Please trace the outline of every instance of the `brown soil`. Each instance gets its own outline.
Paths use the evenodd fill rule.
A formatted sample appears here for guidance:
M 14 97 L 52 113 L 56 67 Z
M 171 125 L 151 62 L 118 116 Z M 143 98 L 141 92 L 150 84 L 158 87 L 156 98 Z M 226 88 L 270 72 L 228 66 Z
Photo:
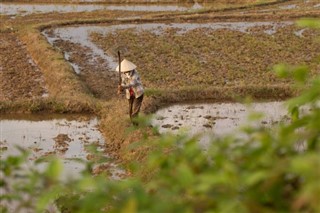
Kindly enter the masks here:
M 319 74 L 319 69 L 318 64 L 314 60 L 320 51 L 320 46 L 313 38 L 320 34 L 313 31 L 305 31 L 301 39 L 293 33 L 302 29 L 292 26 L 283 27 L 278 29 L 278 32 L 271 36 L 263 31 L 272 29 L 272 26 L 250 28 L 251 33 L 244 33 L 236 31 L 223 29 L 219 30 L 212 30 L 204 28 L 195 29 L 181 35 L 176 33 L 177 28 L 173 29 L 167 29 L 163 34 L 159 35 L 147 31 L 140 33 L 131 30 L 124 30 L 105 36 L 99 35 L 94 35 L 93 38 L 105 51 L 111 46 L 121 42 L 127 49 L 126 57 L 139 65 L 138 69 L 140 72 L 147 88 L 154 89 L 185 89 L 219 87 L 245 86 L 282 85 L 288 83 L 289 80 L 279 79 L 272 70 L 272 66 L 280 62 L 296 65 L 300 63 L 308 64 L 312 68 L 311 73 Z
M 23 17 L 17 16 L 14 20 L 6 16 L 1 16 L 0 34 L 0 112 L 14 111 L 20 99 L 26 99 L 41 98 L 48 91 L 51 103 L 41 100 L 37 110 L 47 109 L 41 105 L 50 105 L 51 110 L 61 112 L 88 110 L 97 114 L 101 119 L 100 129 L 106 137 L 108 148 L 116 154 L 125 149 L 132 142 L 141 140 L 145 134 L 155 136 L 149 128 L 134 130 L 128 133 L 127 129 L 131 127 L 127 113 L 127 103 L 124 97 L 118 97 L 115 92 L 117 81 L 116 73 L 103 72 L 104 68 L 101 64 L 91 65 L 86 62 L 85 49 L 77 45 L 65 42 L 58 43 L 56 47 L 73 52 L 70 60 L 81 65 L 82 70 L 80 75 L 75 74 L 68 63 L 64 59 L 61 51 L 50 46 L 41 35 L 40 29 L 71 24 L 94 24 L 101 23 L 116 24 L 154 22 L 213 22 L 262 20 L 267 21 L 292 20 L 302 17 L 320 17 L 320 10 L 312 7 L 305 9 L 301 1 L 287 1 L 287 5 L 294 4 L 301 5 L 300 9 L 288 10 L 278 10 L 278 5 L 245 9 L 218 11 L 211 10 L 194 13 L 165 13 L 108 11 L 60 14 L 56 13 L 44 14 L 36 14 Z M 255 37 L 225 30 L 220 30 L 217 35 L 200 29 L 189 32 L 182 37 L 169 30 L 164 35 L 157 37 L 147 32 L 140 33 L 138 37 L 132 32 L 124 31 L 106 38 L 100 35 L 93 35 L 95 42 L 105 49 L 113 42 L 121 42 L 128 47 L 129 51 L 126 56 L 139 65 L 145 86 L 149 89 L 142 108 L 153 112 L 161 105 L 175 102 L 210 99 L 217 101 L 228 100 L 234 100 L 237 95 L 245 96 L 249 94 L 256 98 L 285 98 L 294 95 L 289 81 L 279 80 L 270 72 L 266 72 L 273 63 L 277 63 L 285 56 L 287 63 L 301 62 L 310 63 L 313 74 L 319 73 L 320 67 L 313 61 L 320 48 L 311 38 L 320 35 L 313 31 L 308 31 L 303 39 L 295 38 L 292 33 L 295 29 L 288 27 L 283 29 L 272 38 L 260 33 L 265 29 L 259 28 L 252 29 L 252 33 Z M 137 158 L 143 158 L 144 152 L 150 147 L 142 147 L 129 152 Z M 132 20 L 116 20 L 116 18 L 129 17 L 141 16 Z M 271 57 L 265 58 L 258 55 L 262 52 L 269 52 Z M 151 54 L 145 54 L 145 48 L 155 51 Z M 233 56 L 229 56 L 223 47 L 227 47 Z M 129 161 L 131 155 L 120 157 Z M 215 55 L 209 55 L 211 49 L 215 50 Z M 30 57 L 36 65 L 29 64 Z M 23 106 L 30 112 L 31 106 Z M 259 46 L 264 38 L 268 41 Z M 197 57 L 201 57 L 206 63 L 201 62 Z M 160 66 L 155 69 L 154 62 Z M 235 76 L 230 70 L 237 71 Z M 317 1 L 310 1 L 313 5 Z M 178 48 L 185 45 L 185 49 Z M 190 88 L 189 84 L 196 84 Z
M 68 150 L 69 144 L 71 141 L 71 140 L 68 136 L 67 134 L 61 134 L 57 135 L 54 139 L 55 143 L 54 147 L 55 151 L 56 151 L 61 154 L 63 154 Z
M 11 101 L 19 99 L 30 99 L 42 97 L 46 92 L 44 79 L 41 72 L 34 63 L 27 51 L 25 47 L 14 32 L 8 33 L 1 33 L 0 36 L 0 80 L 0 101 Z
M 99 0 L 91 2 L 89 0 L 87 3 L 118 3 L 116 4 L 127 3 L 149 3 L 147 4 L 154 3 L 192 3 L 196 2 L 201 3 L 212 3 L 212 1 L 204 0 L 196 0 L 198 1 L 192 0 Z M 226 3 L 230 4 L 234 3 L 239 4 L 245 4 L 257 2 L 256 0 L 215 0 L 214 2 L 218 4 L 219 3 Z M 3 2 L 19 2 L 38 3 L 52 3 L 52 0 L 3 0 Z M 86 3 L 86 2 L 85 1 L 75 0 L 55 0 L 55 3 Z M 269 0 L 269 2 L 272 1 L 274 0 Z
M 48 45 L 38 30 L 42 26 L 53 26 L 60 22 L 69 23 L 75 23 L 98 22 L 105 21 L 110 22 L 114 19 L 124 17 L 137 16 L 148 13 L 141 12 L 119 11 L 95 11 L 97 12 L 67 13 L 62 15 L 58 13 L 38 14 L 34 14 L 23 17 L 17 15 L 13 20 L 8 16 L 1 16 L 0 31 L 0 37 L 1 41 L 0 46 L 1 50 L 0 57 L 0 75 L 1 79 L 0 84 L 0 112 L 2 108 L 12 108 L 8 101 L 13 101 L 17 103 L 21 100 L 29 99 L 43 99 L 43 94 L 50 93 L 49 97 L 60 98 L 66 97 L 70 101 L 69 94 L 73 95 L 83 90 L 83 83 L 80 82 L 82 89 L 77 89 L 73 91 L 72 87 L 80 83 L 69 83 L 74 80 L 79 81 L 79 76 L 70 77 L 75 73 L 69 73 L 70 67 L 66 64 L 63 67 L 57 63 L 65 63 L 60 59 L 64 59 L 60 52 Z M 108 73 L 104 72 L 103 76 L 99 71 L 104 68 L 91 67 L 86 64 L 85 59 L 74 56 L 74 61 L 83 65 L 84 69 L 83 74 L 80 78 L 91 87 L 91 91 L 94 96 L 108 100 L 108 96 L 101 96 L 101 90 L 110 89 L 112 91 L 114 83 L 109 81 L 114 77 Z M 102 87 L 95 86 L 96 81 L 111 82 Z M 78 47 L 73 47 L 67 44 L 61 44 L 66 46 L 67 49 L 72 48 L 77 52 L 82 48 Z M 62 104 L 75 107 L 79 104 L 72 104 L 70 102 Z M 48 52 L 57 52 L 49 58 Z M 65 74 L 60 73 L 58 66 L 64 70 Z M 28 111 L 20 108 L 22 107 L 17 107 L 17 111 Z M 62 78 L 70 82 L 62 84 Z M 86 107 L 79 107 L 87 110 L 92 111 Z M 96 70 L 96 72 L 91 72 L 91 70 Z M 51 74 L 54 70 L 56 74 Z M 39 108 L 49 108 L 46 106 Z M 48 101 L 52 102 L 52 98 Z M 35 63 L 30 63 L 31 60 Z M 62 90 L 61 86 L 65 87 Z M 78 108 L 77 112 L 80 112 Z
M 100 58 L 96 58 L 96 62 L 94 64 L 88 63 L 89 59 L 87 54 L 84 54 L 90 50 L 88 50 L 79 45 L 64 41 L 60 41 L 55 44 L 62 50 L 67 52 L 72 53 L 69 61 L 76 64 L 81 68 L 79 76 L 81 80 L 85 83 L 94 97 L 101 99 L 109 100 L 114 96 L 116 89 L 117 91 L 118 76 L 116 72 L 111 72 L 107 71 L 102 59 Z
M 23 98 L 41 97 L 45 91 L 43 81 L 47 79 L 42 77 L 38 68 L 29 63 L 28 53 L 25 47 L 19 42 L 19 38 L 14 31 L 18 31 L 23 26 L 30 26 L 41 23 L 53 23 L 49 25 L 52 25 L 58 21 L 66 21 L 71 22 L 76 21 L 80 23 L 90 19 L 95 19 L 98 17 L 104 17 L 104 19 L 125 17 L 141 15 L 160 14 L 158 13 L 128 12 L 124 13 L 120 11 L 101 11 L 92 13 L 72 13 L 60 15 L 55 13 L 30 15 L 26 17 L 18 17 L 11 19 L 5 16 L 2 18 L 1 37 L 6 42 L 2 43 L 1 62 L 5 62 L 2 66 L 1 77 L 6 80 L 0 82 L 0 101 L 9 100 L 17 100 Z M 191 71 L 186 75 L 179 70 L 175 70 L 175 75 L 168 76 L 169 73 L 165 74 L 168 77 L 161 77 L 153 76 L 154 69 L 146 61 L 154 62 L 154 58 L 145 59 L 145 56 L 142 57 L 141 47 L 126 44 L 130 49 L 129 58 L 139 64 L 139 67 L 144 67 L 141 71 L 144 76 L 146 86 L 150 88 L 169 87 L 175 88 L 185 84 L 189 81 L 197 82 L 205 87 L 209 84 L 211 85 L 220 86 L 226 82 L 226 78 L 230 84 L 230 77 L 224 75 L 218 76 L 208 73 L 208 67 L 223 74 L 228 65 L 213 62 L 202 66 L 203 70 Z M 87 60 L 80 54 L 85 51 L 78 46 L 67 44 L 61 44 L 66 50 L 71 49 L 79 55 L 74 54 L 72 59 L 75 63 L 79 63 L 84 68 L 80 78 L 88 87 L 90 91 L 96 98 L 109 99 L 114 96 L 116 76 L 112 73 L 99 72 L 105 68 L 98 66 L 93 67 L 84 62 Z M 278 19 L 277 14 L 271 11 L 267 11 L 262 13 L 255 9 L 248 9 L 231 12 L 213 13 L 205 13 L 202 15 L 185 15 L 175 18 L 174 22 L 189 18 L 197 22 L 210 21 L 224 21 L 227 14 L 230 20 L 244 21 L 249 18 Z M 160 41 L 164 45 L 168 38 L 173 38 L 171 42 L 179 41 L 182 45 L 191 44 L 187 49 L 193 48 L 190 41 L 199 42 L 193 38 L 201 37 L 210 40 L 210 36 L 203 36 L 203 30 L 199 29 L 190 33 L 182 38 L 169 31 Z M 178 67 L 183 70 L 192 68 L 195 64 L 191 66 L 186 63 L 182 66 L 176 63 L 185 61 L 194 56 L 189 55 L 187 50 L 180 56 L 183 60 L 168 60 L 169 58 L 160 58 L 159 60 L 171 65 L 174 63 L 173 67 Z M 153 44 L 155 36 L 147 33 L 143 33 L 138 36 L 133 35 L 135 44 L 144 44 L 144 48 L 150 48 Z M 110 37 L 108 41 L 117 42 L 133 42 L 125 38 L 129 36 L 122 33 Z M 238 36 L 227 32 L 220 32 L 222 39 L 225 35 L 234 40 L 233 44 L 241 44 L 237 40 Z M 291 16 L 302 12 L 300 10 L 286 11 L 282 11 L 279 15 L 284 15 Z M 240 79 L 236 76 L 235 82 L 239 81 L 243 84 L 246 84 L 245 79 L 250 79 L 246 72 L 245 75 L 240 74 Z M 272 57 L 275 58 L 264 62 L 263 68 L 270 64 L 276 63 L 279 57 Z M 218 57 L 213 57 L 217 60 L 226 62 L 226 55 L 223 54 Z M 204 81 L 202 77 L 199 78 L 194 72 L 202 73 L 209 78 Z M 302 5 L 301 1 L 291 1 L 282 4 L 291 4 Z M 303 11 L 304 14 L 314 14 L 315 9 L 311 9 L 307 11 Z M 98 42 L 101 38 L 97 37 L 97 42 L 106 48 L 110 44 Z M 275 80 L 274 74 L 267 73 L 268 76 L 261 76 Z M 277 8 L 278 6 L 263 7 L 263 10 Z M 170 67 L 160 67 L 165 72 Z M 175 79 L 178 78 L 184 77 L 178 83 Z M 169 13 L 165 13 L 168 15 L 162 16 L 169 18 Z M 206 45 L 209 41 L 201 41 Z M 310 48 L 315 48 L 313 42 Z M 311 0 L 308 4 L 315 4 Z M 206 48 L 203 46 L 197 50 L 202 51 L 201 48 Z M 312 54 L 318 50 L 311 50 Z M 242 57 L 249 58 L 248 54 Z M 232 47 L 239 50 L 238 46 Z M 296 57 L 292 54 L 292 60 Z M 24 71 L 18 73 L 18 69 Z M 30 79 L 25 77 L 30 75 Z M 165 80 L 166 84 L 161 83 Z M 210 16 L 210 20 L 206 19 Z M 225 38 L 224 41 L 229 42 Z M 309 51 L 308 47 L 305 51 Z M 242 66 L 240 63 L 240 71 Z

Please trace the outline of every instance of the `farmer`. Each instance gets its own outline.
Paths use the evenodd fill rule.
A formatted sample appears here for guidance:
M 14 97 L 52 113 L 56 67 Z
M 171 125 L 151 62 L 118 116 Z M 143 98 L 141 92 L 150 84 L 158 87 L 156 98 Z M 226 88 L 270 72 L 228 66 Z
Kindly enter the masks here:
M 142 104 L 144 93 L 144 89 L 140 79 L 140 77 L 136 69 L 137 66 L 131 62 L 125 59 L 121 62 L 121 69 L 120 67 L 121 75 L 121 85 L 118 86 L 118 94 L 121 94 L 125 89 L 126 93 L 126 98 L 128 99 L 129 105 L 129 115 L 132 122 L 136 125 L 136 124 L 133 120 L 133 118 L 137 117 L 139 113 Z M 119 73 L 119 65 L 116 69 Z

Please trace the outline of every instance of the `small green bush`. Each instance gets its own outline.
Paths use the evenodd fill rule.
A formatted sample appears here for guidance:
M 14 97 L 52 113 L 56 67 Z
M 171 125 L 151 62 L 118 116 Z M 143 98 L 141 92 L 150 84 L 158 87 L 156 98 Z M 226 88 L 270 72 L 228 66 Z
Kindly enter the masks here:
M 221 138 L 212 138 L 211 144 L 206 150 L 202 150 L 198 144 L 198 137 L 192 137 L 172 135 L 164 135 L 152 140 L 148 140 L 145 144 L 151 148 L 144 162 L 132 162 L 132 176 L 122 180 L 111 180 L 104 175 L 94 176 L 84 171 L 83 176 L 76 180 L 60 181 L 62 163 L 55 159 L 50 161 L 43 172 L 30 167 L 27 171 L 23 166 L 27 159 L 28 154 L 22 149 L 20 156 L 11 156 L 1 159 L 1 178 L 0 185 L 1 197 L 0 212 L 44 212 L 48 211 L 65 212 L 178 212 L 310 212 L 320 212 L 320 182 L 320 77 L 308 79 L 304 68 L 277 66 L 276 71 L 283 76 L 290 76 L 297 80 L 303 92 L 297 97 L 287 103 L 292 116 L 290 123 L 283 123 L 267 128 L 246 125 L 243 129 L 245 136 L 240 138 L 232 135 Z M 308 111 L 301 113 L 301 107 L 307 107 Z M 305 22 L 310 25 L 309 21 Z

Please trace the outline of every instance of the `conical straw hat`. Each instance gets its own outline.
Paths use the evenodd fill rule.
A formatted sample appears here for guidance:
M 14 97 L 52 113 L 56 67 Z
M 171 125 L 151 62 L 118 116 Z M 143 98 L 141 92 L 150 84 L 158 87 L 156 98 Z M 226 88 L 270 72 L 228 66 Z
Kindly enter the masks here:
M 125 72 L 135 69 L 137 66 L 131 62 L 125 59 L 121 62 L 121 72 Z M 119 64 L 116 69 L 116 71 L 119 71 Z

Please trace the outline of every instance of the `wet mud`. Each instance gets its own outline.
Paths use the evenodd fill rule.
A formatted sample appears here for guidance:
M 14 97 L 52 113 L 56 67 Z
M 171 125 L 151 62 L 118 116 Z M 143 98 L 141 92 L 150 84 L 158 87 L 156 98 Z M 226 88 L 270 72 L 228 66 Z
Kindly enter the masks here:
M 45 80 L 43 77 L 41 71 L 37 67 L 33 60 L 28 53 L 26 49 L 22 43 L 17 37 L 14 33 L 1 33 L 0 36 L 0 101 L 14 101 L 20 99 L 30 99 L 46 97 L 48 95 L 45 84 Z
M 101 165 L 97 163 L 92 172 L 95 174 L 99 173 L 99 168 L 108 166 L 108 171 L 112 178 L 119 178 L 124 175 L 124 172 L 118 168 L 107 153 L 105 147 L 105 141 L 101 133 L 98 128 L 99 121 L 97 118 L 84 115 L 42 115 L 20 116 L 9 115 L 7 116 L 2 116 L 0 122 L 0 128 L 1 132 L 0 137 L 1 153 L 1 157 L 18 154 L 19 150 L 14 147 L 19 146 L 30 151 L 29 161 L 33 161 L 44 157 L 55 156 L 61 159 L 64 165 L 64 177 L 69 176 L 76 177 L 81 171 L 85 169 L 85 165 L 75 159 L 79 159 L 84 162 L 88 160 L 93 161 L 99 155 L 109 158 L 109 163 Z M 99 154 L 91 151 L 90 145 L 94 145 L 96 150 Z
M 318 35 L 315 31 L 304 29 L 294 26 L 293 22 L 289 21 L 276 22 L 276 21 L 268 22 L 241 22 L 209 23 L 169 23 L 136 24 L 101 26 L 83 26 L 58 28 L 44 33 L 52 44 L 67 53 L 69 62 L 78 66 L 74 69 L 86 83 L 96 97 L 108 99 L 114 96 L 117 83 L 117 75 L 114 71 L 117 64 L 116 50 L 121 49 L 124 56 L 140 65 L 138 69 L 144 80 L 144 85 L 149 89 L 175 89 L 190 88 L 190 81 L 193 87 L 228 87 L 246 85 L 287 85 L 289 80 L 279 79 L 272 70 L 271 65 L 278 63 L 280 57 L 282 62 L 293 64 L 303 61 L 310 65 L 312 74 L 319 74 L 319 66 L 314 60 L 320 50 L 320 46 L 312 39 Z M 153 65 L 157 60 L 157 67 Z M 269 52 L 274 52 L 270 56 Z
M 112 11 L 118 10 L 119 11 L 139 11 L 150 12 L 169 11 L 173 12 L 178 11 L 185 11 L 195 9 L 191 6 L 187 7 L 176 5 L 114 5 L 106 4 L 108 5 L 98 4 L 86 4 L 88 5 L 80 4 L 26 4 L 0 3 L 1 8 L 1 14 L 11 16 L 17 16 L 15 15 L 24 16 L 32 14 L 47 13 L 55 12 L 56 13 L 66 13 L 85 12 L 89 12 L 105 10 Z
M 273 46 L 276 48 L 256 50 L 252 52 L 258 57 L 258 61 L 250 62 L 250 60 L 253 56 L 244 54 L 243 58 L 235 60 L 238 56 L 229 57 L 228 51 L 222 51 L 216 48 L 216 42 L 221 38 L 225 45 L 230 46 L 230 38 L 233 45 L 243 33 L 231 33 L 229 30 L 221 29 L 209 36 L 206 29 L 195 29 L 183 36 L 175 33 L 178 32 L 185 31 L 184 27 L 176 26 L 171 26 L 177 30 L 169 30 L 166 25 L 163 30 L 159 25 L 159 31 L 166 31 L 164 35 L 150 34 L 146 32 L 135 33 L 130 31 L 126 36 L 119 30 L 113 35 L 108 35 L 98 32 L 91 33 L 91 38 L 95 45 L 99 47 L 103 54 L 116 44 L 122 43 L 126 50 L 125 56 L 138 63 L 147 87 L 151 88 L 163 86 L 173 88 L 186 85 L 191 81 L 206 86 L 221 86 L 246 85 L 246 79 L 253 77 L 242 71 L 248 68 L 251 74 L 254 74 L 254 68 L 248 67 L 257 65 L 263 69 L 270 69 L 269 65 L 273 63 L 277 63 L 283 54 L 282 51 L 287 46 L 278 46 L 286 36 L 284 32 L 284 37 L 277 42 L 271 41 L 274 39 L 276 30 L 274 26 L 255 26 L 250 30 L 258 36 L 262 33 L 264 37 L 268 36 L 269 43 L 264 41 L 254 41 L 254 43 L 262 43 L 270 47 Z M 109 61 L 106 65 L 104 59 L 101 55 L 96 57 L 102 57 L 102 59 L 98 59 L 93 64 L 91 55 L 96 55 L 85 46 L 69 42 L 65 48 L 65 59 L 69 61 L 77 73 L 83 68 L 83 79 L 96 98 L 108 99 L 114 95 L 105 91 L 113 91 L 115 87 L 113 74 L 103 71 L 113 69 L 114 64 Z M 1 87 L 3 91 L 0 95 L 2 100 L 15 99 L 20 96 L 41 96 L 46 93 L 41 86 L 39 87 L 34 81 L 32 89 L 29 85 L 27 90 L 16 91 L 11 85 L 2 83 Z M 306 56 L 302 61 L 312 61 L 314 52 L 320 52 L 316 48 L 315 44 L 311 43 L 309 39 L 318 35 L 297 28 L 294 32 L 290 32 L 290 38 L 293 34 L 301 40 L 299 46 L 303 48 L 303 43 L 310 44 L 311 50 L 308 46 L 304 49 L 312 54 L 300 54 Z M 9 26 L 21 22 L 27 23 L 42 20 L 45 22 L 56 19 L 72 19 L 77 16 L 76 13 L 62 16 L 56 14 L 52 14 L 37 16 L 31 16 L 26 19 L 8 20 L 4 17 L 4 24 Z M 173 37 L 176 44 L 172 44 L 173 49 L 173 53 L 166 56 L 166 49 L 153 52 L 147 58 L 144 54 L 146 49 L 152 49 L 154 40 L 162 46 L 164 41 L 169 41 Z M 124 14 L 120 12 L 111 12 L 103 17 L 129 17 L 136 14 L 144 14 L 129 11 Z M 293 1 L 299 9 L 317 8 L 316 1 L 311 1 L 305 2 L 304 6 L 298 1 Z M 277 83 L 283 83 L 276 78 L 271 72 L 266 72 L 255 76 L 266 78 Z M 273 52 L 280 53 L 271 59 L 261 57 L 260 52 Z M 11 51 L 2 57 L 17 58 L 13 61 L 19 61 L 19 56 Z M 156 68 L 150 63 L 153 61 L 159 61 L 161 66 Z M 292 58 L 299 59 L 300 55 L 291 55 L 291 53 L 284 53 Z M 192 28 L 203 23 L 193 24 L 189 23 L 186 28 Z M 159 76 L 155 74 L 156 70 L 161 70 L 163 74 Z M 263 7 L 259 9 L 255 8 L 253 11 L 260 11 L 269 7 Z M 284 3 L 279 6 L 268 6 L 272 8 L 289 5 Z M 81 15 L 84 17 L 89 17 L 93 16 L 90 13 Z M 223 63 L 231 59 L 231 65 Z M 196 73 L 203 73 L 206 77 L 201 77 Z M 99 72 L 93 72 L 93 70 L 102 70 L 103 75 Z M 233 72 L 229 73 L 230 70 L 235 70 L 237 73 L 233 76 Z M 7 70 L 7 64 L 0 67 Z M 180 51 L 182 54 L 177 55 L 174 51 Z M 2 71 L 3 78 L 13 80 L 5 76 Z M 193 61 L 197 63 L 190 64 L 186 61 Z M 209 59 L 213 57 L 212 63 L 208 63 Z M 65 41 L 60 41 L 61 45 L 65 45 Z M 17 82 L 24 82 L 27 80 L 17 80 Z M 234 14 L 242 14 L 234 10 Z M 235 48 L 242 51 L 241 46 Z M 187 69 L 187 74 L 181 75 Z M 33 80 L 38 78 L 31 78 L 26 81 Z M 176 78 L 181 79 L 179 82 L 175 81 Z M 108 83 L 108 79 L 112 79 L 112 82 Z M 37 90 L 37 92 L 31 92 L 29 90 Z M 97 12 L 96 16 L 103 15 Z M 171 71 L 172 67 L 178 70 Z M 319 68 L 314 66 L 313 71 Z M 228 23 L 223 23 L 220 25 L 228 25 Z M 177 42 L 176 41 L 181 39 L 186 40 Z M 201 45 L 201 42 L 206 44 L 206 46 Z M 241 15 L 237 19 L 241 21 Z M 193 44 L 189 48 L 187 44 Z M 301 51 L 297 47 L 296 52 Z M 167 64 L 173 64 L 170 68 Z M 201 67 L 200 71 L 195 67 Z M 27 70 L 31 68 L 23 68 L 23 70 Z M 243 11 L 250 11 L 250 9 L 246 9 Z M 190 49 L 196 47 L 195 51 Z M 180 60 L 179 57 L 187 59 Z M 207 71 L 211 69 L 214 73 Z M 182 63 L 176 64 L 179 60 Z M 30 66 L 27 63 L 23 66 Z M 203 38 L 208 39 L 203 42 Z M 70 53 L 67 50 L 72 49 Z M 200 43 L 199 38 L 202 38 Z M 285 61 L 289 63 L 292 61 Z
M 227 8 L 225 7 L 244 5 L 246 4 L 238 1 L 237 5 L 224 2 L 222 3 L 217 2 L 213 3 L 197 3 L 199 2 L 191 3 L 167 3 L 165 4 L 160 2 L 151 4 L 143 4 L 143 2 L 138 2 L 134 4 L 125 4 L 117 2 L 118 4 L 107 3 L 102 1 L 101 4 L 93 4 L 98 1 L 89 1 L 71 2 L 69 1 L 65 4 L 58 3 L 54 4 L 50 3 L 51 4 L 45 4 L 27 3 L 13 3 L 8 2 L 0 3 L 1 9 L 1 14 L 11 16 L 26 16 L 31 14 L 50 13 L 61 13 L 90 12 L 94 12 L 103 10 L 112 11 L 132 11 L 155 12 L 180 12 L 202 10 L 210 8 L 212 9 Z M 87 4 L 80 4 L 85 3 Z
M 308 1 L 292 1 L 274 5 L 259 7 L 250 7 L 242 9 L 204 9 L 197 5 L 199 11 L 193 14 L 189 11 L 172 12 L 130 11 L 111 11 L 79 12 L 67 11 L 67 13 L 51 12 L 46 14 L 36 13 L 25 15 L 2 15 L 1 34 L 0 97 L 0 101 L 14 101 L 25 98 L 30 99 L 47 97 L 46 80 L 36 64 L 32 63 L 32 57 L 37 58 L 36 54 L 29 58 L 28 53 L 15 33 L 23 30 L 28 33 L 28 28 L 39 30 L 38 25 L 46 25 L 49 41 L 54 46 L 49 48 L 62 53 L 63 57 L 56 59 L 67 61 L 74 71 L 77 78 L 86 85 L 96 102 L 101 101 L 96 110 L 104 120 L 99 124 L 105 137 L 112 140 L 100 141 L 107 144 L 116 152 L 132 142 L 125 138 L 124 128 L 130 127 L 124 117 L 126 104 L 125 99 L 116 98 L 117 73 L 113 72 L 117 59 L 114 53 L 120 48 L 124 57 L 135 62 L 142 77 L 144 85 L 149 93 L 146 97 L 144 104 L 154 103 L 149 99 L 157 99 L 163 91 L 175 91 L 172 96 L 182 91 L 187 92 L 187 97 L 177 96 L 166 102 L 177 102 L 188 99 L 195 101 L 209 97 L 213 91 L 220 91 L 219 98 L 230 94 L 223 94 L 231 87 L 235 95 L 244 93 L 241 88 L 263 88 L 270 85 L 286 90 L 291 81 L 278 79 L 272 71 L 272 65 L 281 62 L 295 64 L 303 62 L 311 67 L 311 75 L 319 74 L 320 67 L 316 62 L 316 57 L 320 51 L 320 46 L 315 40 L 319 32 L 300 28 L 292 24 L 299 16 L 320 16 L 318 2 L 314 0 Z M 240 126 L 248 109 L 230 103 L 210 106 L 200 105 L 175 106 L 157 111 L 154 125 L 158 125 L 161 132 L 172 131 L 176 133 L 185 129 L 190 132 L 210 132 L 214 135 Z M 41 156 L 55 154 L 65 159 L 77 156 L 91 161 L 96 157 L 88 154 L 77 146 L 96 142 L 82 134 L 94 127 L 87 125 L 76 134 L 80 137 L 73 138 L 70 132 L 59 131 L 50 136 L 50 146 L 46 148 L 40 146 L 42 138 L 37 134 L 38 139 L 32 139 L 30 146 L 33 153 Z M 270 125 L 287 119 L 286 115 L 280 113 L 274 117 L 268 110 L 278 108 L 277 103 L 270 103 L 264 109 L 269 117 L 261 121 L 259 125 Z M 80 37 L 80 42 L 73 37 L 64 36 L 61 32 L 67 28 L 73 29 L 75 34 Z M 263 97 L 277 97 L 279 90 L 270 89 L 267 94 L 257 93 Z M 1 138 L 1 149 L 10 151 L 9 140 Z M 135 132 L 131 135 L 132 141 L 137 141 L 144 134 Z M 96 168 L 95 173 L 99 173 L 113 165 L 107 164 Z M 83 33 L 78 33 L 85 28 L 92 29 L 85 32 L 85 40 L 81 41 Z M 29 137 L 20 136 L 16 141 L 25 142 Z M 73 22 L 79 25 L 61 27 L 61 23 L 66 26 Z M 47 54 L 47 50 L 41 49 L 39 54 Z M 108 22 L 107 26 L 99 22 Z M 222 108 L 229 109 L 226 113 Z M 92 26 L 87 23 L 97 23 Z M 67 122 L 66 125 L 74 125 Z M 148 23 L 142 21 L 147 19 Z M 76 153 L 72 154 L 73 149 Z
M 289 117 L 284 102 L 265 102 L 261 103 L 254 103 L 246 105 L 239 103 L 229 103 L 195 104 L 178 104 L 161 109 L 156 112 L 153 124 L 159 127 L 160 132 L 176 131 L 184 129 L 193 134 L 209 131 L 217 135 L 220 135 L 230 133 L 242 123 L 243 125 L 249 117 L 249 114 L 254 112 L 263 113 L 265 118 L 261 122 L 261 124 L 271 124 L 278 123 Z
M 182 104 L 170 106 L 157 111 L 152 121 L 152 124 L 159 129 L 160 133 L 186 134 L 191 135 L 202 134 L 200 141 L 200 143 L 203 147 L 207 147 L 210 143 L 210 137 L 219 137 L 231 134 L 235 137 L 242 137 L 241 128 L 250 125 L 255 128 L 270 128 L 281 123 L 286 123 L 290 121 L 290 119 L 285 102 L 263 102 L 259 103 L 253 103 L 249 104 L 233 103 L 191 104 Z
M 209 25 L 216 26 L 220 23 L 202 24 L 185 24 L 186 30 L 190 25 L 191 29 L 182 34 L 184 28 L 177 27 L 173 24 L 172 28 L 158 27 L 165 32 L 160 34 L 142 30 L 142 31 L 130 29 L 124 30 L 120 30 L 115 33 L 103 35 L 99 33 L 92 35 L 94 41 L 106 51 L 109 48 L 120 43 L 127 48 L 127 53 L 126 57 L 139 64 L 141 76 L 145 81 L 147 87 L 152 88 L 174 89 L 186 87 L 191 87 L 206 88 L 216 86 L 266 85 L 284 84 L 289 83 L 285 80 L 279 79 L 272 70 L 272 66 L 280 62 L 291 64 L 297 64 L 297 61 L 310 65 L 312 73 L 319 73 L 319 67 L 315 61 L 320 47 L 314 39 L 319 34 L 311 31 L 304 31 L 302 37 L 296 36 L 295 32 L 302 30 L 292 25 L 281 25 L 281 22 L 273 22 L 259 27 L 259 23 L 249 22 L 249 27 L 245 28 L 245 32 L 235 30 L 231 27 L 236 23 L 223 23 L 227 26 L 230 25 L 231 30 L 227 27 L 219 29 L 210 29 Z M 260 79 L 264 79 L 263 83 Z
M 75 72 L 79 71 L 78 75 L 81 80 L 85 83 L 90 91 L 96 98 L 109 100 L 114 97 L 116 92 L 118 80 L 118 76 L 116 72 L 110 71 L 107 64 L 99 57 L 95 57 L 92 60 L 92 51 L 86 47 L 66 41 L 60 41 L 56 43 L 57 47 L 61 48 L 68 53 L 68 60 L 71 64 L 75 64 L 77 68 L 73 68 Z

